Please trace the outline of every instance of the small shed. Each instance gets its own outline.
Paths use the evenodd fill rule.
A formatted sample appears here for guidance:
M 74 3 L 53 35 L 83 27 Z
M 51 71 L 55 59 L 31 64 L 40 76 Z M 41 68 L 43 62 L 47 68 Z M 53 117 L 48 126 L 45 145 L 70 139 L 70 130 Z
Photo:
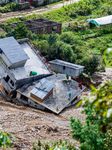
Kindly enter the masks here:
M 78 65 L 64 61 L 57 59 L 55 60 L 49 61 L 49 62 L 54 70 L 56 72 L 57 72 L 70 75 L 70 76 L 74 76 L 74 77 L 78 76 L 82 73 L 83 73 L 84 66 Z
M 53 87 L 56 85 L 50 81 L 49 81 L 44 78 L 41 80 L 40 81 L 40 82 L 36 84 L 36 85 L 30 92 L 30 96 L 38 101 L 38 100 L 42 102 L 44 100 L 53 93 Z
M 93 24 L 97 26 L 102 26 L 112 24 L 112 15 L 108 15 L 110 16 L 100 17 L 102 18 L 89 19 L 85 21 L 88 22 L 91 24 Z

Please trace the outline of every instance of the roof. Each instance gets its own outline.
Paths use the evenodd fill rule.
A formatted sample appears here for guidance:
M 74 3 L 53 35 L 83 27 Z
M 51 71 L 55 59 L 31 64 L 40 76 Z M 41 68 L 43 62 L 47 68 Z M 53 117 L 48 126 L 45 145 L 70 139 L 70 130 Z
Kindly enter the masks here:
M 48 62 L 51 64 L 54 64 L 64 66 L 71 68 L 76 69 L 84 68 L 84 66 L 78 65 L 64 61 L 57 59 L 53 60 Z
M 90 19 L 86 20 L 86 22 L 89 22 L 96 25 L 97 26 L 101 26 L 105 25 L 112 24 L 112 15 L 108 15 L 110 16 L 100 17 L 102 18 Z
M 29 59 L 28 55 L 26 54 L 24 50 L 23 50 L 19 44 L 14 38 L 15 37 L 9 37 L 1 39 L 0 40 L 0 47 L 6 56 L 12 64 L 19 62 L 24 61 L 28 59 Z
M 41 80 L 40 81 L 37 85 L 36 83 L 36 86 L 29 92 L 36 96 L 42 99 L 48 94 L 55 85 L 55 84 L 50 81 L 49 81 L 44 78 Z

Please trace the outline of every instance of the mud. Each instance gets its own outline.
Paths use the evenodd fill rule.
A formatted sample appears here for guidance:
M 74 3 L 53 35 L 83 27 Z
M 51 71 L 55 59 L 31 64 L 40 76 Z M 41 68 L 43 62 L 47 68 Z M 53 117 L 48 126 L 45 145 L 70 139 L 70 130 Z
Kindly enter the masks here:
M 14 149 L 16 150 L 21 148 L 22 147 L 27 150 L 30 150 L 32 146 L 32 142 L 36 142 L 39 138 L 40 139 L 43 141 L 53 141 L 61 139 L 66 140 L 70 140 L 71 142 L 75 142 L 71 137 L 70 130 L 70 123 L 69 118 L 71 115 L 82 120 L 84 123 L 85 116 L 81 114 L 81 112 L 82 108 L 80 108 L 76 109 L 75 106 L 65 110 L 59 115 L 55 115 L 55 114 L 43 111 L 28 107 L 22 106 L 18 106 L 7 101 L 1 98 L 0 101 L 0 126 L 2 131 L 6 131 L 12 133 L 17 139 L 16 143 L 15 141 L 14 144 Z M 76 144 L 77 147 L 79 144 L 77 141 Z
M 80 114 L 83 109 L 82 107 L 77 108 L 74 106 L 67 108 L 58 115 L 49 112 L 43 111 L 29 107 L 23 106 L 21 104 L 17 103 L 13 103 L 7 102 L 5 98 L 0 97 L 0 130 L 10 132 L 18 139 L 14 142 L 14 146 L 13 149 L 16 150 L 24 149 L 27 150 L 31 150 L 32 148 L 32 142 L 36 142 L 39 139 L 43 141 L 43 142 L 48 141 L 53 141 L 61 139 L 64 140 L 68 140 L 72 142 L 75 142 L 76 147 L 78 147 L 80 143 L 76 141 L 71 138 L 70 127 L 70 123 L 69 119 L 72 115 L 75 119 L 80 119 L 83 124 L 86 116 L 84 114 Z M 105 73 L 96 73 L 95 76 L 97 75 L 102 76 L 103 81 L 104 80 L 111 79 L 112 77 L 112 68 L 107 68 Z M 87 96 L 90 91 L 91 90 L 86 89 L 85 92 L 82 93 L 81 97 Z

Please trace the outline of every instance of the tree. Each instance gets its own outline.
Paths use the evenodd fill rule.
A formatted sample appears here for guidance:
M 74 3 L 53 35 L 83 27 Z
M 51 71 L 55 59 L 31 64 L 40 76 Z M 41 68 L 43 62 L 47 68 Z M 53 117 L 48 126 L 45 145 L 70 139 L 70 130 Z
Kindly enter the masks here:
M 94 109 L 96 114 L 99 118 L 101 120 L 100 127 L 102 131 L 106 133 L 108 129 L 110 129 L 112 126 L 112 124 L 110 128 L 110 125 L 112 121 L 112 82 L 107 81 L 103 83 L 96 89 L 92 84 L 91 86 L 92 92 L 91 90 L 91 95 L 95 96 L 93 97 L 95 98 L 86 98 L 85 101 L 87 101 L 91 102 L 91 105 L 90 105 L 92 109 Z
M 95 150 L 111 150 L 112 148 L 112 82 L 106 81 L 97 88 L 97 89 L 93 86 L 91 86 L 92 91 L 91 92 L 91 96 L 88 98 L 83 99 L 77 106 L 78 107 L 83 101 L 84 106 L 84 110 L 83 113 L 85 113 L 87 117 L 86 118 L 86 123 L 87 124 L 83 125 L 80 120 L 73 119 L 73 117 L 70 118 L 71 125 L 71 129 L 72 137 L 80 142 L 80 149 L 83 150 L 90 150 L 88 149 Z
M 11 32 L 8 33 L 8 36 L 13 36 L 17 39 L 19 39 L 26 38 L 28 33 L 28 30 L 25 24 L 21 23 L 18 23 Z

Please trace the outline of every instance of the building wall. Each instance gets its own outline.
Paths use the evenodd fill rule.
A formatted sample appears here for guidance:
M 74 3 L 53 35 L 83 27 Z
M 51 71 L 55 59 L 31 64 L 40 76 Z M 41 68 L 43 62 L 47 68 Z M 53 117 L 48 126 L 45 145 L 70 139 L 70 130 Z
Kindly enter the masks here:
M 26 61 L 25 59 L 24 61 L 23 61 L 16 63 L 12 64 L 10 67 L 10 69 L 21 67 L 23 67 L 25 65 Z
M 0 56 L 7 66 L 10 67 L 12 64 L 11 63 L 3 52 L 2 51 L 2 55 L 1 53 Z
M 83 72 L 83 68 L 81 69 L 73 69 L 69 67 L 59 65 L 55 64 L 51 64 L 51 65 L 55 72 L 59 72 L 65 74 L 67 74 L 71 76 L 75 76 L 75 77 L 80 75 L 81 72 Z
M 12 64 L 3 52 L 1 53 L 3 54 L 0 54 L 1 59 L 4 61 L 8 68 L 9 66 L 10 68 L 11 69 L 24 66 L 24 65 L 26 61 L 26 60 Z
M 27 96 L 28 100 L 28 101 L 23 100 L 19 97 L 21 97 L 21 93 L 17 92 L 17 97 L 16 98 L 24 104 L 27 105 L 37 108 L 42 110 L 46 110 L 44 109 L 46 108 L 38 104 L 34 101 L 28 97 Z
M 5 88 L 9 91 L 9 93 L 15 90 L 16 88 L 16 83 L 15 85 L 16 81 L 16 80 L 13 75 L 8 69 L 9 68 L 5 69 L 0 63 L 0 69 L 1 67 L 5 70 L 3 70 L 3 74 L 1 74 L 1 82 Z M 6 79 L 8 75 L 9 79 L 7 82 Z M 14 84 L 14 86 L 12 86 L 11 82 L 13 82 Z M 12 80 L 13 81 L 11 81 L 11 80 Z

